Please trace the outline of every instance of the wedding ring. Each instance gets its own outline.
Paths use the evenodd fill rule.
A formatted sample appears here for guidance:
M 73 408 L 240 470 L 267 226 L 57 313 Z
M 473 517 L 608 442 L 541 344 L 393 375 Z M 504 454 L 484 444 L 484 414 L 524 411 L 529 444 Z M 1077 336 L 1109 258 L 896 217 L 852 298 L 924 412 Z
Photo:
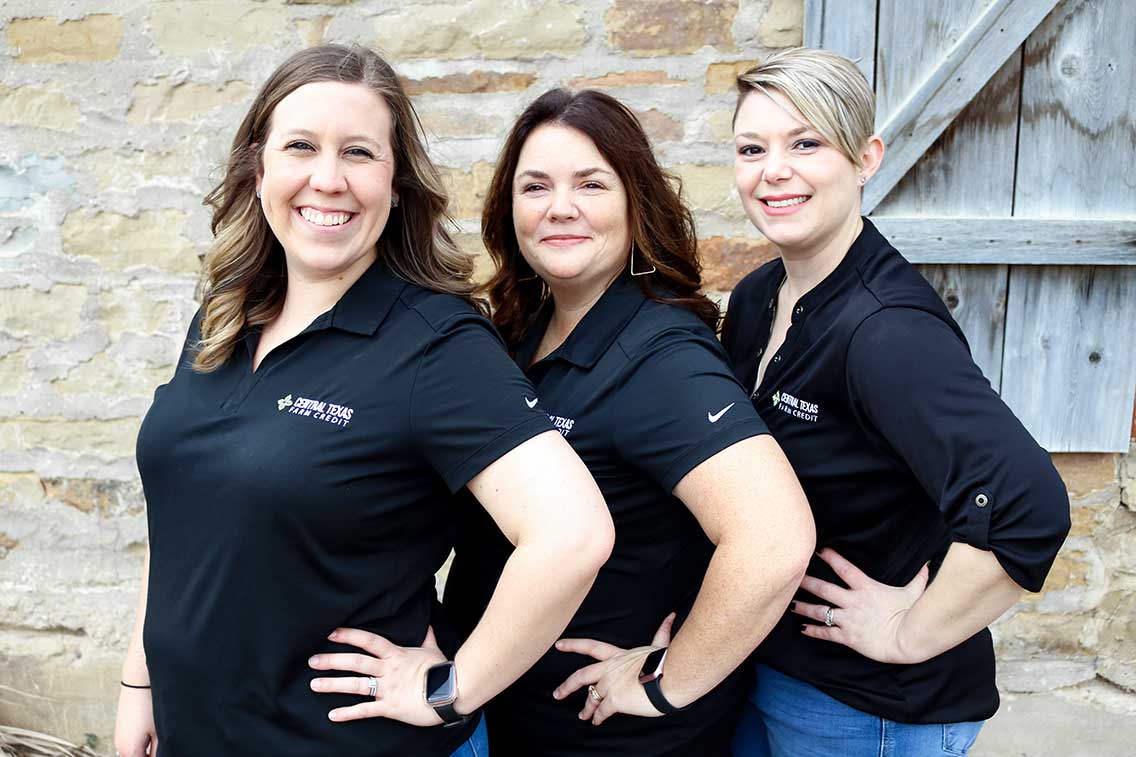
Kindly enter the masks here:
M 600 694 L 597 688 L 593 685 L 589 685 L 588 690 L 589 696 L 597 705 L 603 702 L 604 696 Z
M 378 684 L 376 678 L 371 676 L 366 679 L 369 689 L 368 697 L 369 696 L 373 698 L 377 697 Z
M 832 627 L 836 625 L 834 621 L 834 608 L 830 606 L 827 609 L 825 613 L 824 620 L 825 626 Z

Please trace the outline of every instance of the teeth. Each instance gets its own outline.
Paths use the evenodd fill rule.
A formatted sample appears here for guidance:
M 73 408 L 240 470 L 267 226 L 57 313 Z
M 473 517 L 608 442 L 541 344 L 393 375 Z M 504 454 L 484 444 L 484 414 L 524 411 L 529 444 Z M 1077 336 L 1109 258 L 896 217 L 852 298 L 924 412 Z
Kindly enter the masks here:
M 778 208 L 801 204 L 809 199 L 807 196 L 800 197 L 784 200 L 776 200 L 778 201 L 771 200 L 765 202 L 771 207 Z
M 313 209 L 306 207 L 302 207 L 299 211 L 303 218 L 314 224 L 322 226 L 335 226 L 345 224 L 353 215 L 349 213 L 331 213 L 325 214 Z

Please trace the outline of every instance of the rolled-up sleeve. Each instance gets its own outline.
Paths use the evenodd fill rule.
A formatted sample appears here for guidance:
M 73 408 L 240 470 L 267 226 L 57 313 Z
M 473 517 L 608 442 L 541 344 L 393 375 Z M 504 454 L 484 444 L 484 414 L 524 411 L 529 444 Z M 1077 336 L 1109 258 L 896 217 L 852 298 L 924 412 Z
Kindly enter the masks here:
M 927 312 L 906 308 L 886 308 L 864 319 L 850 341 L 847 358 L 847 385 L 856 412 L 907 465 L 943 513 L 955 540 L 993 553 L 1007 574 L 1026 590 L 1039 591 L 1070 528 L 1069 496 L 1046 451 L 1041 448 L 992 388 L 971 357 L 965 344 L 945 322 Z

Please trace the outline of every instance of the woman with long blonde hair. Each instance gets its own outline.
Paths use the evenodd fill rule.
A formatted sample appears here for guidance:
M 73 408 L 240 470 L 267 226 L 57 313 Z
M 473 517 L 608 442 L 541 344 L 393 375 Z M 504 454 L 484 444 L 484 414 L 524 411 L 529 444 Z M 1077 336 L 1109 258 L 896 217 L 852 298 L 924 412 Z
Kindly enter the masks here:
M 159 388 L 138 436 L 138 462 L 148 506 L 150 544 L 134 630 L 123 670 L 115 743 L 122 755 L 217 755 L 222 754 L 485 755 L 480 707 L 530 666 L 561 632 L 610 550 L 613 532 L 601 496 L 586 470 L 543 413 L 528 404 L 535 391 L 507 357 L 498 336 L 471 299 L 470 263 L 444 231 L 446 197 L 422 145 L 414 109 L 389 65 L 370 50 L 329 45 L 298 52 L 270 75 L 237 131 L 223 181 L 210 195 L 216 241 L 206 261 L 202 301 L 171 382 Z M 468 489 L 517 546 L 485 616 L 463 645 L 436 611 L 434 576 L 454 544 L 454 492 Z

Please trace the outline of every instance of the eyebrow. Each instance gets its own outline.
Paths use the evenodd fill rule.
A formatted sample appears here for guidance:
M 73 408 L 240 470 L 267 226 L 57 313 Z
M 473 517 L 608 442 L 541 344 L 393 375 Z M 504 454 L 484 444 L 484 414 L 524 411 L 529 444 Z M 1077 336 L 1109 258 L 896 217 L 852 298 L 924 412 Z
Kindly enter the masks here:
M 808 132 L 820 133 L 815 128 L 807 126 L 802 126 L 790 130 L 787 134 L 788 137 L 793 137 Z M 762 139 L 762 136 L 754 132 L 742 132 L 735 136 L 737 137 L 743 137 L 751 139 Z
M 369 143 L 377 148 L 382 145 L 372 137 L 362 134 L 351 134 L 344 138 L 344 142 L 364 142 Z M 315 140 L 318 135 L 314 132 L 304 129 L 294 129 L 286 132 L 282 135 L 285 138 L 292 136 L 300 136 Z
M 608 174 L 606 175 L 615 176 L 612 172 L 600 167 L 590 167 L 574 172 L 573 177 L 578 179 L 583 178 L 599 173 Z M 516 179 L 527 177 L 546 180 L 551 178 L 548 173 L 535 169 L 527 169 L 516 175 Z

